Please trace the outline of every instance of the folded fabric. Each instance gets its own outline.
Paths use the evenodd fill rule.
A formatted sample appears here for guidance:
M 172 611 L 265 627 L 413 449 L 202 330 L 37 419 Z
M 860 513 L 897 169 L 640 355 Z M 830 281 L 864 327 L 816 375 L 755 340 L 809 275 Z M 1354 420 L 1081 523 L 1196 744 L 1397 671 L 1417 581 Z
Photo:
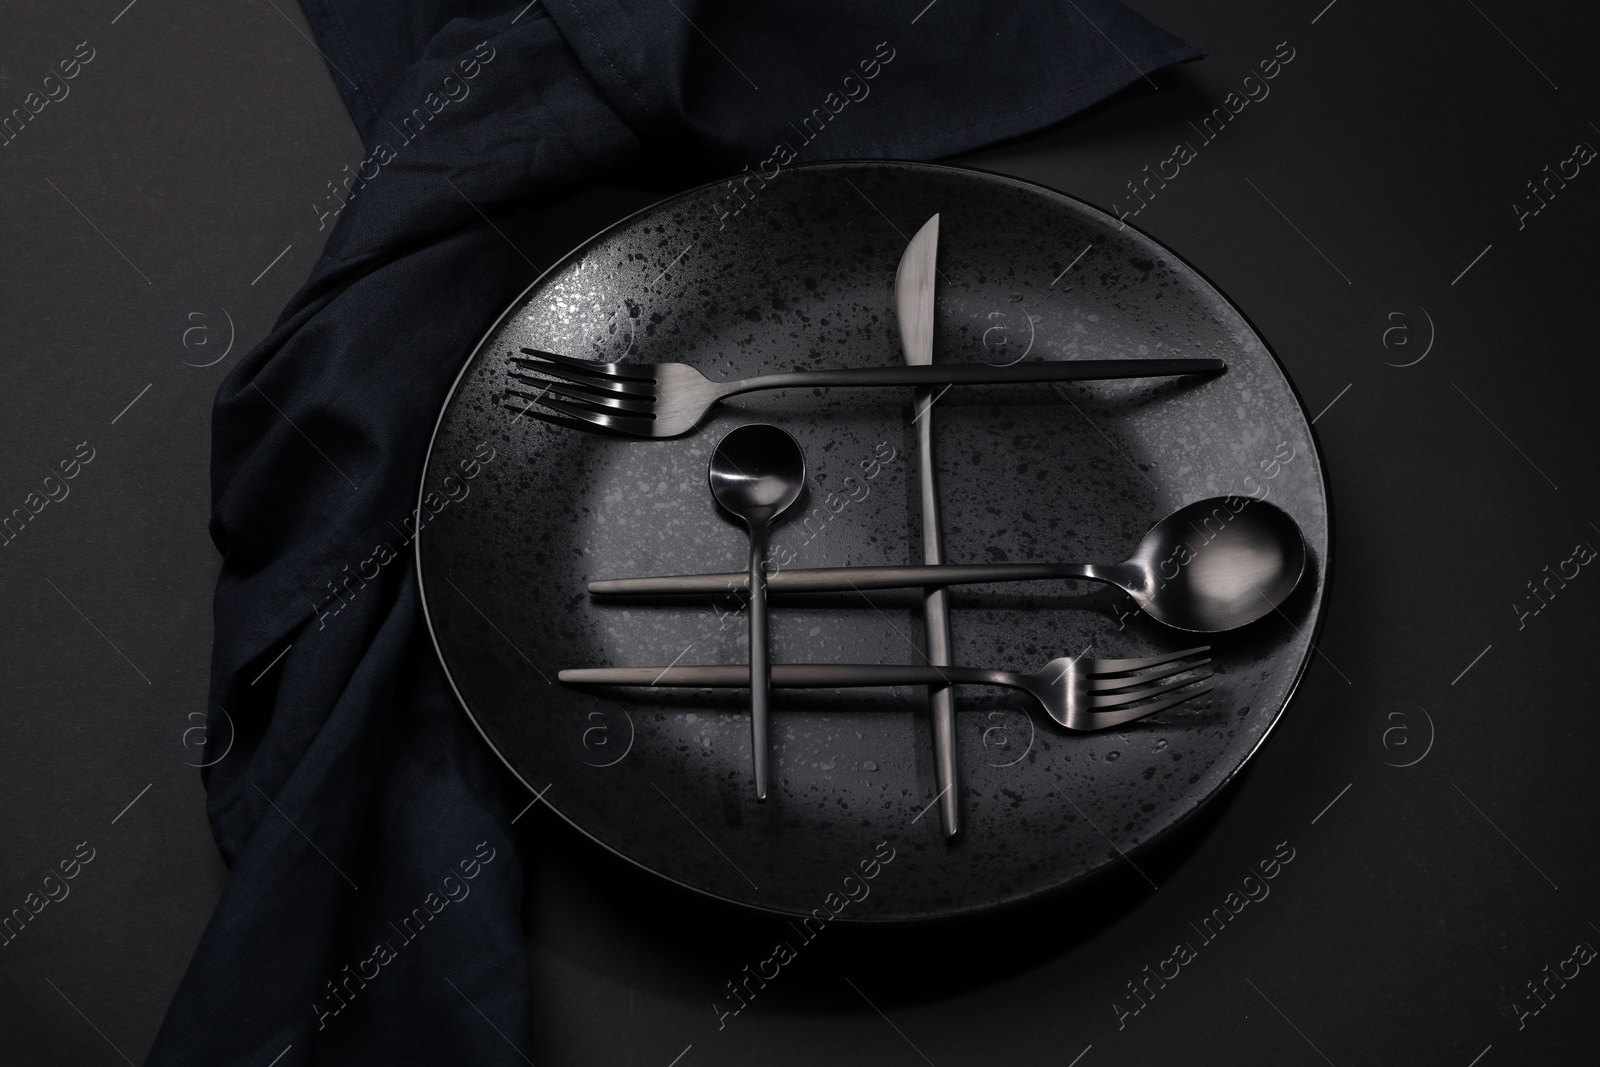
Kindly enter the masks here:
M 872 5 L 813 0 L 732 6 L 681 0 L 410 0 L 303 0 L 305 11 L 367 149 L 321 217 L 332 228 L 321 260 L 268 337 L 235 367 L 217 396 L 213 429 L 213 538 L 225 560 L 216 595 L 207 781 L 209 817 L 231 875 L 147 1061 L 151 1064 L 523 1064 L 535 1016 L 519 914 L 523 888 L 512 819 L 526 804 L 453 701 L 423 629 L 409 546 L 374 556 L 374 545 L 406 546 L 426 445 L 447 388 L 482 331 L 529 280 L 529 264 L 490 221 L 545 205 L 624 166 L 699 167 L 703 177 L 771 164 L 775 145 L 809 132 L 795 162 L 862 157 L 933 158 L 1020 135 L 1058 121 L 1159 68 L 1199 54 L 1113 1 Z

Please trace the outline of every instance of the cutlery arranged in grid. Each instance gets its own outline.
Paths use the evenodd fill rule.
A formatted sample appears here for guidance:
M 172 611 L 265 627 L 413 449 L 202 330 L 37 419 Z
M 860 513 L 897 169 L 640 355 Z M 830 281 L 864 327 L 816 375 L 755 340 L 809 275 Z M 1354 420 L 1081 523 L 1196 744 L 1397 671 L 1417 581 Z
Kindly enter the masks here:
M 1000 686 L 1028 691 L 1058 725 L 1072 731 L 1105 730 L 1164 711 L 1210 691 L 1210 645 L 1139 658 L 1059 657 L 1036 673 L 952 665 L 953 627 L 960 622 L 946 591 L 952 585 L 1067 579 L 1107 583 L 1124 591 L 1144 615 L 1178 632 L 1217 633 L 1248 625 L 1276 611 L 1295 589 L 1307 564 L 1301 531 L 1284 511 L 1261 500 L 1232 496 L 1195 501 L 1154 524 L 1126 561 L 1113 564 L 947 563 L 942 548 L 935 466 L 935 403 L 943 389 L 968 386 L 1209 375 L 1225 371 L 1224 361 L 1210 358 L 1034 361 L 1005 365 L 933 362 L 935 291 L 939 216 L 935 215 L 913 237 L 900 261 L 894 284 L 904 366 L 782 372 L 718 383 L 685 364 L 599 363 L 526 348 L 509 360 L 506 406 L 555 421 L 624 436 L 667 438 L 689 433 L 722 399 L 757 390 L 898 386 L 914 389 L 910 417 L 917 440 L 920 565 L 769 570 L 764 559 L 767 530 L 804 489 L 806 463 L 795 440 L 776 426 L 744 425 L 727 434 L 714 451 L 707 477 L 719 507 L 745 524 L 750 534 L 749 567 L 741 573 L 609 578 L 590 582 L 593 597 L 672 597 L 746 592 L 750 598 L 747 664 L 577 668 L 560 671 L 559 681 L 574 686 L 749 689 L 753 773 L 757 800 L 768 797 L 770 690 L 926 686 L 942 827 L 948 837 L 960 832 L 955 686 Z M 767 635 L 768 595 L 893 588 L 923 589 L 924 663 L 910 664 L 770 664 Z

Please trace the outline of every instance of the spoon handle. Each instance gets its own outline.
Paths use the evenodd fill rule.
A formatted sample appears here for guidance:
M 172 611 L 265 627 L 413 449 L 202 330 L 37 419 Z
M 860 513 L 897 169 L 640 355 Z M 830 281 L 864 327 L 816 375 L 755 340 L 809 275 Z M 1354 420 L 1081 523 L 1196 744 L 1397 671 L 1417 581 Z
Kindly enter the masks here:
M 775 688 L 870 688 L 921 685 L 972 684 L 1029 689 L 1030 676 L 1009 671 L 955 666 L 819 664 L 776 664 L 769 667 L 771 683 Z M 557 678 L 564 684 L 627 686 L 653 688 L 743 688 L 749 684 L 750 672 L 743 665 L 672 665 L 665 667 L 580 668 L 561 669 Z
M 750 527 L 750 563 L 746 583 L 749 589 L 749 653 L 750 673 L 752 757 L 757 801 L 763 801 L 767 798 L 768 775 L 768 727 L 770 692 L 770 659 L 768 645 L 766 592 L 767 584 L 764 568 L 767 540 L 767 524 L 751 522 Z
M 800 569 L 781 570 L 766 576 L 766 587 L 776 592 L 829 592 L 1055 579 L 1076 579 L 1115 582 L 1100 568 L 1090 565 L 1038 563 L 1011 564 L 971 564 Z M 749 576 L 729 573 L 597 580 L 589 583 L 589 592 L 596 595 L 723 594 L 743 591 L 749 588 Z

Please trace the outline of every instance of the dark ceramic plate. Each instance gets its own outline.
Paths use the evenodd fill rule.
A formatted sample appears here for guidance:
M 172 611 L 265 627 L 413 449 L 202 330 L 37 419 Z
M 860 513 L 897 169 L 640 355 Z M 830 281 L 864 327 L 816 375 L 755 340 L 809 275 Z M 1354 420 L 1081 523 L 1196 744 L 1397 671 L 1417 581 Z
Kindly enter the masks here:
M 508 766 L 564 818 L 607 848 L 662 877 L 725 900 L 792 915 L 840 905 L 844 877 L 875 855 L 895 857 L 840 918 L 894 920 L 953 915 L 1022 899 L 1078 881 L 1168 831 L 1219 792 L 1263 741 L 1303 674 L 1322 604 L 1329 535 L 1324 474 L 1303 407 L 1282 368 L 1243 316 L 1197 272 L 1158 243 L 1081 202 L 1041 187 L 981 172 L 925 165 L 858 163 L 799 167 L 764 185 L 702 187 L 665 201 L 605 231 L 551 269 L 506 311 L 467 363 L 440 419 L 426 469 L 419 565 L 427 617 L 442 661 L 468 713 Z M 1270 498 L 1301 525 L 1312 559 L 1301 587 L 1280 613 L 1217 641 L 1214 692 L 1117 732 L 1068 735 L 1017 692 L 966 687 L 957 693 L 964 834 L 952 843 L 940 835 L 924 689 L 776 694 L 770 800 L 754 801 L 743 691 L 571 691 L 550 681 L 562 666 L 743 662 L 746 626 L 735 602 L 594 602 L 584 592 L 590 578 L 741 570 L 745 534 L 715 509 L 705 482 L 710 448 L 732 426 L 760 420 L 784 427 L 807 450 L 809 493 L 775 529 L 776 552 L 799 567 L 921 562 L 907 390 L 754 393 L 720 405 L 695 433 L 673 440 L 617 439 L 550 423 L 506 406 L 507 355 L 523 345 L 602 361 L 687 362 L 720 379 L 797 368 L 899 364 L 892 281 L 909 236 L 935 211 L 942 215 L 935 357 L 942 362 L 1219 355 L 1230 368 L 1217 378 L 954 389 L 936 407 L 948 559 L 1120 562 L 1155 520 L 1197 498 L 1234 494 Z M 1085 583 L 958 588 L 952 622 L 956 663 L 1033 670 L 1059 655 L 1141 656 L 1197 643 L 1138 616 L 1122 594 Z M 771 626 L 777 662 L 921 662 L 920 595 L 910 591 L 776 601 Z

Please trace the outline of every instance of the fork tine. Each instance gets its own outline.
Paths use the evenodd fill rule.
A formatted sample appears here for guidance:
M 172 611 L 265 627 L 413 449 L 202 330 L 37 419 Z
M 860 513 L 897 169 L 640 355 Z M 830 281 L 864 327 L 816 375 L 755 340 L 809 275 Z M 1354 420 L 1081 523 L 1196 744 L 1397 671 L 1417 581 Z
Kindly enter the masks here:
M 1208 685 L 1192 692 L 1180 693 L 1158 702 L 1112 711 L 1091 713 L 1092 729 L 1101 729 L 1119 725 L 1146 717 L 1204 694 L 1211 691 L 1212 687 Z
M 1165 669 L 1136 674 L 1118 678 L 1091 678 L 1088 684 L 1090 691 L 1109 693 L 1154 681 L 1203 666 L 1211 662 L 1210 656 L 1195 661 L 1182 661 Z
M 611 415 L 546 398 L 539 398 L 536 402 L 541 406 L 560 412 L 570 418 L 619 432 L 644 437 L 651 437 L 652 420 L 642 416 L 623 416 Z
M 629 380 L 622 380 L 600 375 L 588 374 L 553 364 L 538 364 L 531 361 L 520 361 L 519 365 L 556 379 L 586 386 L 597 391 L 649 397 L 654 395 L 653 385 Z M 508 376 L 525 381 L 535 381 L 540 385 L 543 381 L 508 370 Z
M 502 400 L 501 407 L 514 414 L 513 423 L 525 418 L 548 424 L 600 435 L 632 438 L 639 436 L 629 431 L 616 429 L 605 426 L 598 422 L 590 425 L 571 416 L 547 409 L 538 402 L 538 398 L 507 391 Z
M 617 394 L 605 395 L 575 385 L 537 382 L 544 387 L 536 396 L 550 396 L 556 399 L 579 404 L 606 412 L 634 413 L 649 416 L 653 413 L 653 400 Z
M 1091 661 L 1088 665 L 1090 677 L 1096 677 L 1166 665 L 1177 660 L 1206 653 L 1211 650 L 1211 646 L 1199 646 L 1194 648 L 1153 657 L 1133 659 L 1100 659 Z
M 506 361 L 511 364 L 541 370 L 549 366 L 561 366 L 574 371 L 582 372 L 595 377 L 610 377 L 606 369 L 608 365 L 590 361 L 564 360 L 559 362 L 533 350 L 523 349 L 529 355 L 520 355 L 508 352 L 505 356 Z
M 647 366 L 622 364 L 608 364 L 585 360 L 523 347 L 522 352 L 537 359 L 551 362 L 578 370 L 607 377 L 650 383 L 654 383 L 654 371 Z M 518 360 L 524 363 L 528 361 Z
M 1127 706 L 1146 699 L 1160 696 L 1177 689 L 1211 677 L 1211 671 L 1206 671 L 1196 677 L 1173 680 L 1151 688 L 1134 692 L 1124 692 L 1095 696 L 1090 701 L 1091 706 L 1097 709 L 1113 709 Z
M 595 378 L 587 378 L 577 374 L 568 375 L 564 372 L 550 371 L 540 367 L 537 373 L 531 370 L 510 369 L 506 373 L 509 379 L 537 386 L 548 385 L 552 379 L 577 386 L 600 395 L 614 395 L 620 393 L 616 383 Z
M 565 380 L 591 382 L 598 388 L 610 388 L 615 382 L 606 375 L 551 363 L 512 356 L 507 361 L 514 369 L 507 372 L 510 376 L 519 376 L 519 370 L 533 371 Z
M 580 383 L 575 379 L 542 377 L 534 374 L 508 369 L 506 377 L 511 381 L 542 389 L 549 387 L 557 382 L 590 391 L 598 395 L 621 395 L 618 391 L 597 382 L 592 386 L 586 382 Z
M 525 398 L 535 404 L 543 404 L 547 398 L 569 406 L 572 411 L 582 411 L 600 415 L 612 414 L 613 410 L 600 401 L 574 395 L 564 394 L 559 388 L 547 383 L 543 389 L 531 394 L 507 389 L 506 395 Z

